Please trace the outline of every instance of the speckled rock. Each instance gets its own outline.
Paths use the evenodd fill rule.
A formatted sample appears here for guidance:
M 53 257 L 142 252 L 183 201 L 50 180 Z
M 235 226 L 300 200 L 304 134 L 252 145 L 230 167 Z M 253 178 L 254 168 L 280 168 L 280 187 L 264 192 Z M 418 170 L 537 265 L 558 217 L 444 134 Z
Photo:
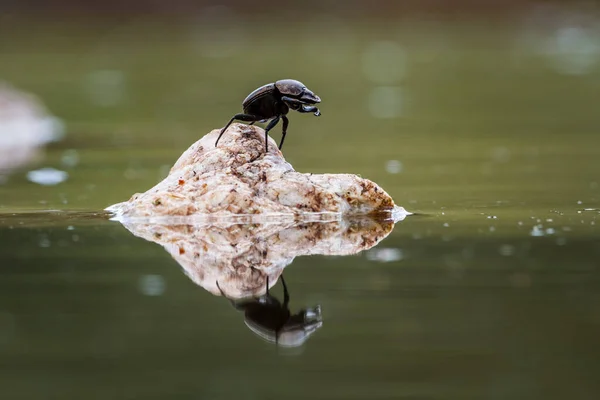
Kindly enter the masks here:
M 45 107 L 36 96 L 20 91 L 6 83 L 0 82 L 0 181 L 13 170 L 23 166 L 30 162 L 34 161 L 41 156 L 40 150 L 48 143 L 59 139 L 62 135 L 62 125 L 57 118 L 49 114 Z
M 297 256 L 308 255 L 348 255 L 357 253 L 375 246 L 392 231 L 395 221 L 391 219 L 384 220 L 367 217 L 358 217 L 328 222 L 289 223 L 286 219 L 260 224 L 215 223 L 181 224 L 139 223 L 132 220 L 122 221 L 123 225 L 135 235 L 162 245 L 180 265 L 191 280 L 214 295 L 221 295 L 220 287 L 228 298 L 241 298 L 265 294 L 267 279 L 270 287 L 274 285 L 283 271 Z
M 144 193 L 136 194 L 128 201 L 110 206 L 107 210 L 125 218 L 169 216 L 193 216 L 202 215 L 223 216 L 257 214 L 267 215 L 292 215 L 333 213 L 341 215 L 360 215 L 390 212 L 395 209 L 394 201 L 387 193 L 372 181 L 350 174 L 313 174 L 296 172 L 284 158 L 273 139 L 269 138 L 269 152 L 265 154 L 264 145 L 264 130 L 258 127 L 241 124 L 232 124 L 215 149 L 215 142 L 220 130 L 214 130 L 199 140 L 183 153 L 164 180 Z

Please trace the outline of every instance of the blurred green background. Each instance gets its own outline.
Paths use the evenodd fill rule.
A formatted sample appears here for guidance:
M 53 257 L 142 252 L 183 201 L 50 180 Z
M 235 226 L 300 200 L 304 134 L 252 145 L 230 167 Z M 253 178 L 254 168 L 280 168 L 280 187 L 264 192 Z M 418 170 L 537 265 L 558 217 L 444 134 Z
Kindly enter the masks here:
M 77 151 L 78 166 L 69 171 L 69 180 L 57 188 L 44 188 L 25 182 L 23 170 L 11 179 L 11 184 L 0 186 L 0 203 L 3 210 L 34 208 L 98 209 L 128 198 L 134 191 L 144 191 L 162 177 L 184 149 L 207 132 L 223 126 L 241 107 L 241 100 L 257 86 L 285 77 L 300 79 L 323 98 L 321 118 L 292 114 L 286 157 L 301 172 L 354 172 L 380 183 L 402 205 L 417 210 L 431 210 L 431 201 L 446 204 L 481 200 L 532 201 L 539 205 L 575 205 L 575 201 L 598 201 L 598 132 L 600 117 L 597 108 L 600 79 L 600 49 L 596 8 L 532 4 L 502 14 L 500 6 L 469 13 L 469 6 L 429 11 L 381 9 L 386 15 L 360 17 L 365 4 L 348 9 L 335 2 L 312 11 L 305 9 L 269 9 L 269 2 L 253 13 L 222 5 L 207 5 L 185 15 L 154 12 L 104 13 L 24 13 L 3 14 L 0 26 L 0 79 L 38 96 L 65 125 L 65 139 L 50 146 L 46 159 L 34 166 L 65 169 L 60 159 L 69 149 Z M 280 129 L 272 133 L 278 141 Z
M 600 10 L 595 2 L 458 2 L 312 1 L 283 5 L 278 2 L 106 2 L 91 4 L 68 1 L 0 3 L 0 79 L 39 98 L 64 127 L 64 138 L 48 145 L 42 156 L 6 173 L 0 185 L 0 392 L 2 398 L 306 398 L 457 398 L 590 399 L 598 397 L 600 310 L 599 288 L 600 235 L 596 226 L 600 207 Z M 160 180 L 183 151 L 204 134 L 225 124 L 255 87 L 281 78 L 299 79 L 322 98 L 322 116 L 292 114 L 284 155 L 299 172 L 353 172 L 378 183 L 403 207 L 419 214 L 402 221 L 377 249 L 355 256 L 298 258 L 285 274 L 292 293 L 292 308 L 321 303 L 325 324 L 295 357 L 286 357 L 251 334 L 228 303 L 193 286 L 163 248 L 134 237 L 118 224 L 84 215 L 34 213 L 42 210 L 97 211 L 147 189 Z M 33 183 L 28 172 L 49 167 L 68 173 L 64 181 L 55 185 Z M 152 296 L 143 288 L 148 279 L 164 288 Z M 280 126 L 271 135 L 279 142 Z

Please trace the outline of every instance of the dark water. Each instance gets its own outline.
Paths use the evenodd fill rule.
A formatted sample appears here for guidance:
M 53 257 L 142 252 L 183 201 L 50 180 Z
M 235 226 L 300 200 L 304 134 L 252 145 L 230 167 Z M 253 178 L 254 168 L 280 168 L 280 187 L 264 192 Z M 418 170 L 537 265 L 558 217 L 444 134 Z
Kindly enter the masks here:
M 12 172 L 0 187 L 0 395 L 1 399 L 252 398 L 409 399 L 594 399 L 600 397 L 600 231 L 600 164 L 599 113 L 600 65 L 595 35 L 564 18 L 531 26 L 525 17 L 498 24 L 408 21 L 401 24 L 347 20 L 332 16 L 329 24 L 299 21 L 285 31 L 306 40 L 291 41 L 276 35 L 278 25 L 228 25 L 221 37 L 206 36 L 206 26 L 137 19 L 109 29 L 100 24 L 47 24 L 42 38 L 17 20 L 3 24 L 1 37 L 0 77 L 36 94 L 66 123 L 66 137 L 48 148 L 44 157 Z M 225 299 L 199 287 L 165 248 L 135 235 L 99 210 L 155 185 L 185 148 L 205 133 L 224 124 L 250 90 L 281 75 L 299 78 L 323 98 L 321 118 L 293 114 L 284 154 L 299 172 L 355 172 L 380 184 L 402 206 L 418 214 L 399 222 L 377 246 L 351 256 L 299 255 L 284 270 L 292 312 L 320 305 L 323 324 L 298 348 L 283 348 L 262 340 L 244 324 L 244 316 Z M 55 186 L 42 186 L 27 180 L 28 170 L 50 166 L 68 172 L 68 180 Z M 283 290 L 280 278 L 270 292 L 283 301 Z M 194 234 L 201 235 L 208 227 L 185 227 Z M 254 43 L 255 57 L 244 51 L 247 42 Z

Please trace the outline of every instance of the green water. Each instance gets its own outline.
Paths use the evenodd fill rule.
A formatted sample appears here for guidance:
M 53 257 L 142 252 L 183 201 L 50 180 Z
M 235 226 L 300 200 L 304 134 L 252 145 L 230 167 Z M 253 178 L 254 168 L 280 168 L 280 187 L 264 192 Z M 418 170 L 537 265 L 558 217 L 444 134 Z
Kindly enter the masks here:
M 0 188 L 0 392 L 2 399 L 257 398 L 381 399 L 385 398 L 480 399 L 591 399 L 599 397 L 600 352 L 597 341 L 600 331 L 600 162 L 599 114 L 600 62 L 574 74 L 556 68 L 556 60 L 523 45 L 523 30 L 514 22 L 487 24 L 466 21 L 438 23 L 348 22 L 314 30 L 309 20 L 282 27 L 276 23 L 244 25 L 243 39 L 226 47 L 220 58 L 210 40 L 198 42 L 208 28 L 140 18 L 119 24 L 75 22 L 36 23 L 44 36 L 27 29 L 34 24 L 10 19 L 0 25 L 0 78 L 37 95 L 66 123 L 66 138 L 49 146 L 44 158 L 13 172 Z M 283 153 L 298 171 L 357 173 L 380 184 L 402 207 L 419 214 L 406 218 L 375 248 L 349 257 L 299 256 L 284 270 L 293 309 L 320 304 L 324 325 L 299 349 L 285 351 L 262 341 L 244 326 L 243 316 L 221 297 L 211 295 L 188 279 L 179 265 L 161 246 L 136 237 L 100 211 L 154 185 L 187 147 L 205 133 L 224 124 L 254 87 L 284 77 L 300 79 L 323 99 L 321 117 L 293 114 Z M 390 81 L 374 82 L 365 73 L 364 52 L 375 42 L 392 40 L 403 46 L 402 74 L 387 71 Z M 68 180 L 55 186 L 42 186 L 26 180 L 27 170 L 50 166 L 68 172 Z M 378 104 L 394 118 L 380 118 L 368 107 L 379 85 L 398 96 Z M 94 91 L 114 87 L 106 99 Z M 77 165 L 63 161 L 76 151 Z M 272 291 L 281 297 L 280 283 Z M 279 141 L 280 127 L 272 135 Z

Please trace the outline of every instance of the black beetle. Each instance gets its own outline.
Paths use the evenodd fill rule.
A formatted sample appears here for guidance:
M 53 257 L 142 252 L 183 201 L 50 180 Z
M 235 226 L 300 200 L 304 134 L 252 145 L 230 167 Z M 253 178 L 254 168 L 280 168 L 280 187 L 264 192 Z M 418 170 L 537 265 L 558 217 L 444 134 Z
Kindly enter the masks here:
M 320 103 L 321 99 L 311 91 L 302 83 L 296 80 L 288 79 L 284 79 L 262 86 L 250 93 L 242 103 L 243 113 L 235 114 L 221 131 L 216 141 L 215 148 L 222 135 L 234 120 L 239 120 L 247 122 L 251 125 L 257 122 L 264 122 L 273 117 L 265 129 L 265 147 L 267 153 L 268 151 L 268 133 L 281 119 L 283 120 L 282 137 L 279 148 L 281 150 L 286 134 L 289 122 L 286 116 L 290 109 L 302 113 L 314 113 L 315 116 L 321 116 L 320 110 L 314 104 Z
M 236 309 L 244 312 L 245 323 L 250 330 L 263 339 L 282 347 L 296 347 L 301 345 L 307 340 L 309 336 L 322 326 L 321 307 L 317 305 L 316 307 L 303 309 L 292 315 L 289 309 L 289 293 L 282 275 L 281 278 L 284 291 L 284 300 L 282 305 L 277 298 L 269 294 L 269 286 L 267 277 L 267 290 L 265 295 L 248 300 L 236 301 L 229 299 L 231 303 Z M 217 282 L 217 286 L 223 296 L 227 297 Z

